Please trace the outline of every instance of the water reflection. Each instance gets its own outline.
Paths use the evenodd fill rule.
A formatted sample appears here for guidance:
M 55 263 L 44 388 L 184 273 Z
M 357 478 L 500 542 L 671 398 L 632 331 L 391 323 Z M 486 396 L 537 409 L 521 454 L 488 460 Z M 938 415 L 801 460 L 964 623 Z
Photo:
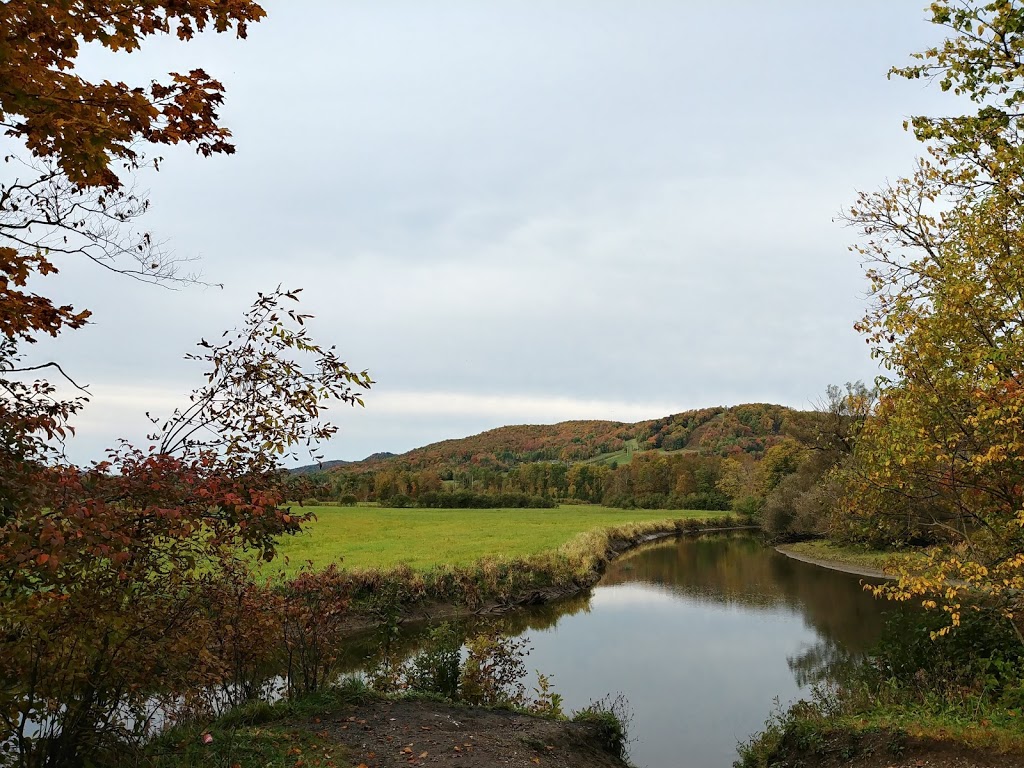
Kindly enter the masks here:
M 345 674 L 366 670 L 379 660 L 384 653 L 398 659 L 407 659 L 425 649 L 434 622 L 406 622 L 398 627 L 383 627 L 347 637 L 337 665 L 339 672 Z M 496 627 L 506 634 L 531 636 L 535 633 L 554 629 L 563 618 L 591 611 L 591 593 L 585 593 L 542 605 L 534 606 L 502 615 L 466 617 L 448 622 L 465 638 Z
M 828 679 L 864 651 L 879 637 L 887 604 L 877 602 L 861 588 L 862 579 L 788 559 L 749 535 L 721 535 L 659 542 L 645 546 L 614 562 L 591 594 L 511 614 L 499 620 L 505 632 L 529 635 L 533 648 L 528 665 L 552 676 L 555 689 L 564 697 L 567 708 L 577 709 L 609 693 L 624 692 L 634 711 L 632 761 L 650 768 L 715 768 L 732 766 L 736 744 L 761 728 L 776 699 L 785 703 L 798 697 L 806 686 Z M 429 628 L 409 626 L 394 634 L 371 633 L 349 647 L 348 668 L 364 668 L 384 644 L 399 659 L 415 653 L 423 644 Z M 465 620 L 459 627 L 467 635 L 481 628 L 480 620 Z
M 746 535 L 708 537 L 650 544 L 612 563 L 599 586 L 619 584 L 642 584 L 663 588 L 672 594 L 695 601 L 738 606 L 751 610 L 786 608 L 799 613 L 826 639 L 840 640 L 843 648 L 853 652 L 863 652 L 877 639 L 882 628 L 883 614 L 880 604 L 860 588 L 860 583 L 873 581 L 789 559 L 766 546 L 757 537 Z
M 535 649 L 529 661 L 534 668 L 553 673 L 555 686 L 573 708 L 610 692 L 625 692 L 635 712 L 633 760 L 638 766 L 704 768 L 730 767 L 737 744 L 761 727 L 776 698 L 785 703 L 807 693 L 800 688 L 826 680 L 853 657 L 865 651 L 880 635 L 885 607 L 862 590 L 859 578 L 786 559 L 748 534 L 668 541 L 649 545 L 613 563 L 592 595 L 588 612 L 564 616 L 553 629 L 530 633 Z

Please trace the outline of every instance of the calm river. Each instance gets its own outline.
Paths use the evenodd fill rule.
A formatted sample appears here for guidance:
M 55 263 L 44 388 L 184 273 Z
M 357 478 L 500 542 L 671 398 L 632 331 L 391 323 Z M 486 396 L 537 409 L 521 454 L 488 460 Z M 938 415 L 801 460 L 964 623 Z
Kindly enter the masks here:
M 528 667 L 553 675 L 554 688 L 566 698 L 566 710 L 580 708 L 608 693 L 624 693 L 633 710 L 631 761 L 642 768 L 728 768 L 736 757 L 736 744 L 760 729 L 777 699 L 783 704 L 810 694 L 810 686 L 850 655 L 865 651 L 879 635 L 887 606 L 861 590 L 861 578 L 790 560 L 749 535 L 675 539 L 645 546 L 614 561 L 588 600 L 573 601 L 549 628 L 526 630 L 533 648 Z
M 528 636 L 532 648 L 526 667 L 549 675 L 567 713 L 609 695 L 624 694 L 632 711 L 630 759 L 638 768 L 729 768 L 737 757 L 736 745 L 761 729 L 777 701 L 782 705 L 810 694 L 810 689 L 848 659 L 866 651 L 879 636 L 889 604 L 874 599 L 860 587 L 862 578 L 794 561 L 767 547 L 756 536 L 740 534 L 679 538 L 646 545 L 615 560 L 590 594 L 504 616 L 499 622 L 507 633 Z M 419 645 L 425 629 L 409 629 L 398 642 L 410 653 Z M 353 669 L 364 664 L 375 646 L 371 638 L 363 648 L 351 648 Z

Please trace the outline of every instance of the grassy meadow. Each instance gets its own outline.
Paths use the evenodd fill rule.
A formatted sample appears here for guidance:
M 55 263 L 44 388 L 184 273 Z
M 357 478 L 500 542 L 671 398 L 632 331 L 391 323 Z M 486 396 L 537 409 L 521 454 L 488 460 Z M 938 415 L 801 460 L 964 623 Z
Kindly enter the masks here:
M 685 518 L 708 518 L 728 513 L 678 510 L 632 510 L 586 505 L 564 505 L 552 509 L 392 509 L 369 506 L 346 507 L 324 506 L 303 508 L 315 513 L 318 519 L 307 526 L 303 533 L 282 539 L 279 552 L 287 561 L 280 559 L 267 567 L 274 572 L 294 573 L 308 560 L 319 568 L 335 562 L 347 569 L 388 568 L 404 562 L 416 570 L 427 570 L 441 564 L 467 566 L 485 557 L 522 557 L 556 549 L 580 533 L 597 528 L 606 528 L 632 522 L 656 521 Z

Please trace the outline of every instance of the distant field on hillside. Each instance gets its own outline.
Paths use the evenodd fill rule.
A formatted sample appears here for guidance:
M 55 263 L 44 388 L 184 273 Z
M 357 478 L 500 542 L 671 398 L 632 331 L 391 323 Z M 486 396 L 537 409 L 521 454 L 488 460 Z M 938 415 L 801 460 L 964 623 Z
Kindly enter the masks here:
M 317 568 L 338 560 L 344 568 L 386 568 L 404 562 L 417 569 L 426 569 L 441 564 L 466 565 L 486 556 L 518 557 L 554 549 L 582 531 L 637 521 L 711 517 L 727 513 L 683 510 L 629 510 L 595 506 L 567 506 L 550 509 L 390 509 L 374 507 L 307 507 L 319 517 L 302 534 L 282 539 L 280 553 L 290 558 L 286 571 L 293 574 L 305 561 L 311 560 Z M 278 572 L 283 564 L 276 562 L 269 566 L 270 571 Z
M 602 453 L 584 461 L 583 463 L 590 464 L 610 465 L 614 462 L 616 465 L 621 466 L 628 464 L 632 461 L 634 453 L 640 451 L 639 445 L 636 439 L 625 440 L 624 448 L 615 452 Z

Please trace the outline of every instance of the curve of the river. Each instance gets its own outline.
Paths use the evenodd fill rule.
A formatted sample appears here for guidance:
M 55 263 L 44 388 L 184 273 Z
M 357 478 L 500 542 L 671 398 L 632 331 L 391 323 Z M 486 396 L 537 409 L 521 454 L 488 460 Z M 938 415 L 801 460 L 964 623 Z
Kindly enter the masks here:
M 670 539 L 644 545 L 611 562 L 603 578 L 590 593 L 506 615 L 497 620 L 506 633 L 530 638 L 528 668 L 550 675 L 554 690 L 563 696 L 565 711 L 577 710 L 606 695 L 624 694 L 632 711 L 630 760 L 640 768 L 729 768 L 737 756 L 736 746 L 761 729 L 774 708 L 811 695 L 810 686 L 829 679 L 846 663 L 865 652 L 879 638 L 890 604 L 876 600 L 862 588 L 865 578 L 788 558 L 763 543 L 757 535 L 737 533 Z M 366 669 L 381 649 L 381 638 L 371 633 L 348 644 L 345 665 L 349 670 Z M 420 625 L 387 637 L 392 656 L 406 658 L 422 648 L 427 627 Z M 467 635 L 479 628 L 471 621 L 459 624 Z
M 736 757 L 736 745 L 760 729 L 774 706 L 808 696 L 810 685 L 826 679 L 851 657 L 865 651 L 879 636 L 887 607 L 862 590 L 863 578 L 788 559 L 749 535 L 675 539 L 647 545 L 614 561 L 588 600 L 577 601 L 548 628 L 525 630 L 531 641 L 530 667 L 553 675 L 554 688 L 564 696 L 568 708 L 579 708 L 608 693 L 624 693 L 633 710 L 631 760 L 642 768 L 728 768 Z

